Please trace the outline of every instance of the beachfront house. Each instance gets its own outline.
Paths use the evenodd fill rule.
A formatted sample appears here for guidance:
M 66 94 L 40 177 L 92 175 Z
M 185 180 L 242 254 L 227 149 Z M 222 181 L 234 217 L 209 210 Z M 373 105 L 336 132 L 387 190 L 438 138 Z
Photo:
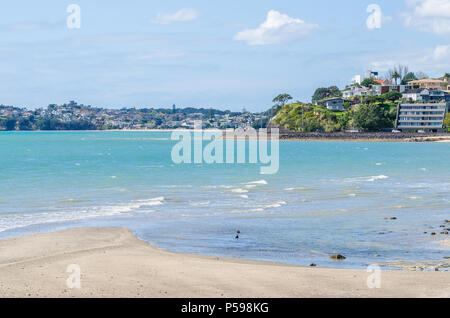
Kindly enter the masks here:
M 396 129 L 408 132 L 422 131 L 429 132 L 443 132 L 443 122 L 446 115 L 450 109 L 450 102 L 444 102 L 436 103 L 430 102 L 432 103 L 399 103 L 397 114 Z

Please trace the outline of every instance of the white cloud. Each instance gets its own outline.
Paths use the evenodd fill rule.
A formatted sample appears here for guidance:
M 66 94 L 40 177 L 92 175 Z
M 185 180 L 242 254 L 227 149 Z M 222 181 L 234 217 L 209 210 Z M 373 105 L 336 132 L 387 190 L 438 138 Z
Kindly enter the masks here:
M 450 0 L 406 0 L 407 5 L 411 7 L 412 11 L 403 14 L 405 25 L 417 28 L 420 30 L 434 33 L 442 35 L 450 34 Z
M 450 60 L 450 45 L 440 45 L 442 46 L 437 46 L 434 50 L 433 55 L 433 59 L 439 61 L 439 60 L 443 60 L 445 59 Z
M 191 8 L 185 8 L 171 14 L 169 13 L 158 13 L 156 17 L 156 18 L 151 21 L 154 24 L 169 24 L 179 22 L 189 22 L 194 20 L 198 18 L 200 13 L 196 10 Z
M 318 25 L 307 23 L 299 19 L 293 18 L 274 10 L 270 10 L 267 15 L 267 19 L 256 29 L 248 29 L 240 32 L 235 35 L 234 39 L 244 41 L 251 45 L 264 45 L 277 44 L 289 41 L 299 37 L 306 36 L 318 28 Z

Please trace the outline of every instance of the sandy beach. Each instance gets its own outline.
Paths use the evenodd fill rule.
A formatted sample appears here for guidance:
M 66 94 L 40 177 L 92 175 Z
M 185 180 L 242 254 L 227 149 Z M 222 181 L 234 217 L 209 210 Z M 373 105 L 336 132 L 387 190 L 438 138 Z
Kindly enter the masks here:
M 372 274 L 362 270 L 355 270 L 292 266 L 269 263 L 173 253 L 155 248 L 137 239 L 127 228 L 77 228 L 60 232 L 34 235 L 0 241 L 0 297 L 261 297 L 450 297 L 450 272 L 381 271 L 381 288 L 368 289 L 367 278 Z M 66 282 L 69 276 L 67 269 L 70 264 L 77 264 L 81 270 L 81 288 L 68 289 Z

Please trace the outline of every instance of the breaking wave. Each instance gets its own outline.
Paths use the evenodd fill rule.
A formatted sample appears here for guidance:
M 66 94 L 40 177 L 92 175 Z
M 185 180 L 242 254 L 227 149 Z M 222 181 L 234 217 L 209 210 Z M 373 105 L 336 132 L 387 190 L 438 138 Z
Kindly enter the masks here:
M 148 206 L 158 206 L 164 204 L 164 197 L 158 197 L 156 198 L 141 200 L 137 200 L 126 203 L 119 203 L 115 205 L 108 205 L 96 206 L 85 208 L 73 208 L 71 211 L 63 210 L 56 212 L 45 212 L 29 214 L 17 214 L 13 223 L 12 224 L 8 216 L 0 217 L 0 232 L 12 229 L 24 227 L 41 224 L 61 222 L 76 221 L 91 218 L 105 217 L 130 213 L 151 213 L 156 211 L 152 209 L 144 209 Z

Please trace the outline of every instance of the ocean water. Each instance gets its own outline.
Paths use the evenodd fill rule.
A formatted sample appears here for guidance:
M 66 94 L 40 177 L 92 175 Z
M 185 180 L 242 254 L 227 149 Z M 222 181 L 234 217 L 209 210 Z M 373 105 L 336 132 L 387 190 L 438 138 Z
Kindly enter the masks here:
M 444 220 L 450 218 L 450 143 L 397 143 L 280 141 L 280 168 L 276 175 L 261 175 L 259 164 L 173 164 L 170 151 L 177 141 L 170 140 L 170 132 L 0 132 L 0 239 L 81 226 L 124 226 L 130 228 L 139 238 L 159 247 L 173 251 L 295 264 L 350 268 L 364 268 L 371 263 L 404 260 L 414 261 L 437 260 L 450 256 L 450 249 L 438 243 L 449 236 L 439 234 Z M 343 261 L 333 261 L 328 256 L 338 252 L 348 257 Z M 237 229 L 241 232 L 239 240 L 235 239 Z M 397 220 L 385 220 L 394 215 Z

